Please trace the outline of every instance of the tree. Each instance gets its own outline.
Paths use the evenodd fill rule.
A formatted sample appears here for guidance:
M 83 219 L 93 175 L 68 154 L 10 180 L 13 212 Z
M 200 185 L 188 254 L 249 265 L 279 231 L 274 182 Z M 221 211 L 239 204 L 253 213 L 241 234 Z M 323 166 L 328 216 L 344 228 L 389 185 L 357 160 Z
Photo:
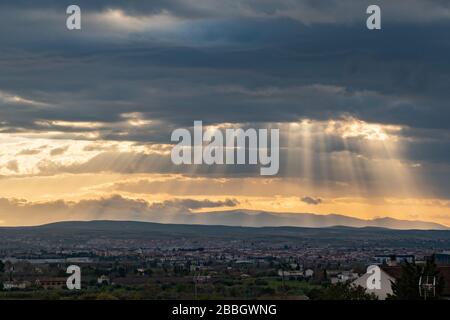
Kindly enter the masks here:
M 364 287 L 360 286 L 355 286 L 349 283 L 336 283 L 338 284 L 333 284 L 329 286 L 322 290 L 319 294 L 315 293 L 316 297 L 320 300 L 378 300 L 377 296 L 372 293 L 367 293 Z
M 419 300 L 420 298 L 418 287 L 420 276 L 420 272 L 417 265 L 406 262 L 407 263 L 402 266 L 401 275 L 396 281 L 392 283 L 392 287 L 393 295 L 389 295 L 387 299 L 400 300 Z
M 427 297 L 435 300 L 441 296 L 444 286 L 444 280 L 440 274 L 433 259 L 427 261 L 424 266 L 409 263 L 403 264 L 400 278 L 398 278 L 396 282 L 392 283 L 392 287 L 393 295 L 389 295 L 387 299 L 398 300 L 420 300 L 424 297 L 420 295 L 419 286 L 420 278 L 424 279 L 427 277 L 435 277 L 436 281 L 435 292 L 435 297 Z

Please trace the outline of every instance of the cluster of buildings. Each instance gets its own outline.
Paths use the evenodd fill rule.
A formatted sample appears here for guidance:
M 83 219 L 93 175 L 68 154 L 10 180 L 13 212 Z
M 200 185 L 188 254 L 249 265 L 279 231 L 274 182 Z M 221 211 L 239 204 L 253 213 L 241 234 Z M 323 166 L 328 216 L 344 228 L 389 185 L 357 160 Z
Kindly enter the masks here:
M 450 297 L 450 252 L 434 253 L 432 257 L 425 257 L 425 259 L 417 260 L 414 255 L 379 255 L 374 257 L 374 263 L 379 266 L 379 279 L 380 285 L 376 288 L 367 288 L 368 279 L 371 274 L 367 273 L 357 276 L 352 279 L 349 279 L 353 285 L 365 287 L 367 292 L 375 294 L 379 300 L 385 300 L 389 295 L 393 295 L 393 285 L 402 275 L 402 266 L 407 263 L 411 264 L 415 264 L 419 266 L 425 266 L 427 259 L 432 259 L 436 265 L 437 272 L 439 277 L 442 277 L 444 284 L 442 295 L 445 297 Z M 417 289 L 421 295 L 425 296 L 427 293 L 432 296 L 436 293 L 434 292 L 437 280 L 435 276 L 428 276 L 423 278 L 421 277 L 417 283 Z
M 139 247 L 134 241 L 125 240 L 102 247 L 97 243 L 91 245 L 74 246 L 69 249 L 42 248 L 38 250 L 20 249 L 0 252 L 3 270 L 0 274 L 0 280 L 4 290 L 25 290 L 33 288 L 53 289 L 65 287 L 67 278 L 64 274 L 66 266 L 73 264 L 81 266 L 84 285 L 98 286 L 119 284 L 131 286 L 144 283 L 153 272 L 155 277 L 170 277 L 180 275 L 197 282 L 209 282 L 224 275 L 241 279 L 263 275 L 274 279 L 312 281 L 319 283 L 350 283 L 365 286 L 367 279 L 366 269 L 368 265 L 380 265 L 382 289 L 369 291 L 384 299 L 393 292 L 391 285 L 401 275 L 401 266 L 406 263 L 423 264 L 432 252 L 425 249 L 411 250 L 393 254 L 382 248 L 370 248 L 358 246 L 350 247 L 276 245 L 271 247 L 250 243 L 244 245 L 240 242 L 224 244 L 218 243 L 199 247 L 188 243 L 184 246 L 176 245 L 169 240 L 162 245 L 158 242 Z M 434 258 L 440 271 L 448 283 L 446 294 L 450 294 L 450 252 L 434 253 Z

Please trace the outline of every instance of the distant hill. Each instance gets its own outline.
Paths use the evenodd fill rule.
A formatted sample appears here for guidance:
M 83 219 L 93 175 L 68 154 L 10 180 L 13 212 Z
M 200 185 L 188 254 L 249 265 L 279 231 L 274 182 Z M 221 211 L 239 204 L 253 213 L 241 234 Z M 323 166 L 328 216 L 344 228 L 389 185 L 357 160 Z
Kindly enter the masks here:
M 237 226 L 259 227 L 274 226 L 290 226 L 316 228 L 320 228 L 336 226 L 344 226 L 360 228 L 365 227 L 375 227 L 406 230 L 410 229 L 429 230 L 448 230 L 449 228 L 443 225 L 435 223 L 421 221 L 399 220 L 391 218 L 380 218 L 369 220 L 360 219 L 336 214 L 322 215 L 306 213 L 277 213 L 261 211 L 234 210 L 227 211 L 204 213 L 188 214 L 180 215 L 177 219 L 177 223 L 194 224 L 216 225 Z
M 180 213 L 168 217 L 163 214 L 156 216 L 149 216 L 149 220 L 144 222 L 150 222 L 166 224 L 172 224 L 175 220 L 177 224 L 192 225 L 227 226 L 256 227 L 293 227 L 316 228 L 325 228 L 339 226 L 358 228 L 372 227 L 402 230 L 450 230 L 449 227 L 437 223 L 414 220 L 402 220 L 386 217 L 366 220 L 337 214 L 330 214 L 326 215 L 307 213 L 283 213 L 262 211 L 240 210 L 229 210 L 227 211 L 220 211 L 200 213 Z M 59 224 L 60 227 L 65 224 Z
M 131 221 L 94 220 L 92 221 L 64 221 L 37 226 L 17 227 L 0 227 L 0 236 L 13 235 L 34 236 L 47 238 L 64 236 L 69 237 L 74 237 L 78 235 L 107 236 L 113 236 L 114 238 L 127 237 L 137 238 L 143 236 L 153 238 L 167 238 L 184 236 L 233 238 L 231 237 L 277 236 L 296 237 L 300 236 L 313 237 L 318 236 L 322 238 L 345 237 L 349 238 L 353 236 L 367 238 L 375 237 L 392 238 L 399 236 L 426 238 L 438 235 L 450 239 L 450 230 L 394 230 L 377 227 L 363 227 L 359 228 L 342 226 L 326 227 L 320 228 L 283 226 L 273 227 L 256 227 L 213 225 L 185 224 L 165 224 L 149 222 Z
M 450 230 L 396 230 L 374 227 L 365 227 L 361 228 L 347 227 L 310 228 L 300 227 L 238 227 L 238 226 L 166 224 L 130 221 L 101 221 L 77 221 L 59 222 L 40 226 L 26 227 L 0 227 L 0 241 L 4 247 L 23 248 L 28 248 L 32 247 L 38 250 L 42 247 L 84 245 L 89 247 L 94 243 L 103 247 L 114 246 L 117 241 L 123 241 L 131 246 L 155 246 L 155 244 L 169 246 L 209 246 L 251 243 L 256 243 L 261 246 L 285 245 L 349 247 L 353 246 L 399 248 L 417 248 L 422 247 L 447 249 L 450 245 Z

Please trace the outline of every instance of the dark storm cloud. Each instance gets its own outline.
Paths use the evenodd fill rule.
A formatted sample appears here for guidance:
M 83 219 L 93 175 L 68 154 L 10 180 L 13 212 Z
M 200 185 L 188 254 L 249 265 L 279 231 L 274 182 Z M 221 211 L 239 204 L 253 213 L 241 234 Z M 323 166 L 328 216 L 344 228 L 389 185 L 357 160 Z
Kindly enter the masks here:
M 312 205 L 318 205 L 322 203 L 322 199 L 318 198 L 315 198 L 308 196 L 301 198 L 301 201 L 307 204 Z
M 95 131 L 104 139 L 167 143 L 173 128 L 191 126 L 194 120 L 203 120 L 205 124 L 228 122 L 237 123 L 293 122 L 303 118 L 322 120 L 351 116 L 370 122 L 401 125 L 411 161 L 448 165 L 449 161 L 450 69 L 448 31 L 450 27 L 450 4 L 446 1 L 413 0 L 409 1 L 377 1 L 383 8 L 383 31 L 369 32 L 365 27 L 365 9 L 370 1 L 312 1 L 254 0 L 76 1 L 83 9 L 83 31 L 71 33 L 65 29 L 65 7 L 71 3 L 53 0 L 33 1 L 16 0 L 0 2 L 0 132 L 9 132 L 62 130 L 68 134 Z M 128 28 L 122 20 L 113 25 L 100 19 L 110 9 L 120 9 L 141 27 Z M 125 126 L 124 117 L 126 113 L 139 113 L 141 118 L 153 120 L 152 125 L 140 127 Z M 53 126 L 52 121 L 82 121 L 103 123 L 102 127 Z M 115 155 L 129 172 L 141 171 L 142 161 L 133 167 L 125 155 Z M 151 24 L 153 16 L 168 15 L 173 23 L 168 26 Z M 330 141 L 329 152 L 344 150 L 341 140 Z M 94 159 L 82 169 L 95 165 L 99 159 Z
M 431 21 L 448 17 L 450 6 L 446 0 L 409 0 L 406 8 L 402 0 L 379 0 L 375 1 L 365 0 L 330 0 L 326 1 L 306 0 L 182 0 L 125 1 L 121 0 L 81 0 L 73 1 L 47 0 L 34 1 L 30 0 L 10 0 L 2 2 L 1 6 L 5 8 L 36 9 L 55 10 L 65 8 L 71 4 L 76 4 L 88 11 L 102 11 L 110 8 L 123 10 L 131 15 L 144 15 L 166 10 L 174 13 L 179 16 L 195 19 L 202 18 L 217 18 L 243 16 L 256 16 L 265 17 L 288 16 L 309 23 L 326 23 L 351 22 L 355 20 L 361 20 L 359 13 L 372 4 L 377 4 L 386 9 L 386 15 L 389 19 L 418 21 L 422 22 Z
M 204 208 L 211 208 L 232 207 L 236 207 L 240 203 L 235 199 L 227 199 L 223 201 L 200 200 L 188 199 L 174 199 L 172 200 L 167 200 L 163 202 L 159 203 L 155 203 L 150 206 L 150 209 L 156 212 L 172 211 L 183 212 L 187 212 Z
M 38 109 L 30 105 L 18 106 L 7 105 L 1 112 L 3 118 L 13 127 L 33 127 L 35 120 L 97 121 L 116 122 L 124 112 L 141 112 L 147 116 L 178 124 L 191 123 L 193 119 L 202 119 L 207 122 L 291 121 L 303 117 L 319 119 L 335 117 L 347 112 L 370 122 L 394 123 L 419 127 L 448 129 L 446 119 L 450 109 L 446 107 L 450 83 L 447 79 L 450 69 L 448 61 L 449 43 L 444 41 L 449 25 L 395 26 L 391 32 L 371 33 L 359 27 L 335 26 L 304 27 L 294 21 L 276 20 L 237 21 L 233 23 L 217 22 L 215 28 L 207 28 L 214 36 L 204 34 L 193 40 L 207 45 L 211 40 L 212 46 L 201 47 L 164 45 L 148 39 L 122 43 L 83 44 L 79 37 L 73 44 L 70 34 L 54 42 L 12 53 L 14 46 L 5 46 L 0 63 L 7 76 L 0 77 L 0 89 L 47 103 Z M 222 39 L 222 45 L 215 46 L 216 39 Z

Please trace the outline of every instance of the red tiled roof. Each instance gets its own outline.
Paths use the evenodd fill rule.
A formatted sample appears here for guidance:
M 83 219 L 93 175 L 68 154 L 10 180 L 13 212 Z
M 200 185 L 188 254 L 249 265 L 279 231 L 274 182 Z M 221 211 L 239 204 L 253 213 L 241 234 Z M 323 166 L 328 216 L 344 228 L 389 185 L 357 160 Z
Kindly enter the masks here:
M 401 270 L 401 266 L 381 266 L 381 269 L 385 272 L 390 276 L 396 279 L 400 278 L 402 269 Z
M 444 295 L 450 295 L 450 266 L 438 266 L 437 268 L 442 276 L 445 284 L 443 292 Z
M 447 296 L 450 296 L 450 265 L 443 266 L 441 265 L 442 266 L 437 266 L 437 268 L 441 276 L 443 277 L 445 285 L 444 287 L 443 294 Z M 401 266 L 382 266 L 381 269 L 387 273 L 387 274 L 395 279 L 398 279 L 401 275 L 402 270 Z

